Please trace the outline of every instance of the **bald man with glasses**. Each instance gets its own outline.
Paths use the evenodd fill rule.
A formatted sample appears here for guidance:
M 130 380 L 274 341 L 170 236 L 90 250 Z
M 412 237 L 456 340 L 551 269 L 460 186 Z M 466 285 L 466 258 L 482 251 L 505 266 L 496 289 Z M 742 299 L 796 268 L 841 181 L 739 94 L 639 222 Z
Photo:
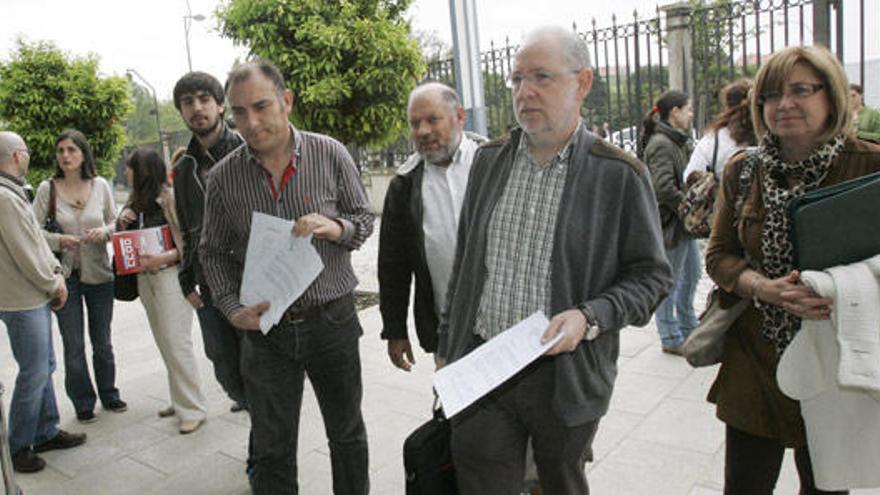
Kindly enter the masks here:
M 22 138 L 15 133 L 4 131 L 0 133 L 0 281 L 0 318 L 5 324 L 13 354 L 19 369 L 10 406 L 9 421 L 9 444 L 15 471 L 26 473 L 36 472 L 45 468 L 45 461 L 37 454 L 51 450 L 71 448 L 84 443 L 87 435 L 70 433 L 59 429 L 59 417 L 51 375 L 55 368 L 54 352 L 52 346 L 50 309 L 58 309 L 66 303 L 67 291 L 60 264 L 51 251 L 34 216 L 24 189 L 24 177 L 28 169 L 31 154 Z

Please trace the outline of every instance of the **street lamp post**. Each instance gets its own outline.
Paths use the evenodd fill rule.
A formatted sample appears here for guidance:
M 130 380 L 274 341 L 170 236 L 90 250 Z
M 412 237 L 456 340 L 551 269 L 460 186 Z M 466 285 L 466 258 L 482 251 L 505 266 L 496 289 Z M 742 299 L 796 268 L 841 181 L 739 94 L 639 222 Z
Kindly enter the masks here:
M 158 99 L 157 94 L 153 86 L 141 75 L 134 69 L 129 68 L 125 70 L 128 78 L 131 82 L 133 76 L 135 76 L 148 87 L 152 94 L 154 102 L 154 107 L 157 129 L 158 141 L 162 150 L 162 154 L 165 160 L 168 161 L 168 155 L 164 141 L 162 137 Z
M 187 15 L 183 16 L 184 29 L 188 66 L 189 72 L 192 72 L 192 66 L 189 39 L 189 35 L 192 21 L 203 21 L 206 17 L 200 14 L 192 15 L 191 8 L 188 0 L 186 1 L 187 9 Z

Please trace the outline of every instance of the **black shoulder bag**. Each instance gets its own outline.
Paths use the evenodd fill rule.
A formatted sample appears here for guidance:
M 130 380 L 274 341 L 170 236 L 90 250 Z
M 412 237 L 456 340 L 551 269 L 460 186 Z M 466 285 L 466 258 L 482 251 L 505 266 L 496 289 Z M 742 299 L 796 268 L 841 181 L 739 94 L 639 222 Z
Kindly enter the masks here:
M 57 234 L 63 234 L 63 231 L 56 219 L 56 196 L 57 194 L 54 179 L 50 179 L 50 194 L 47 215 L 43 227 L 46 232 Z M 52 252 L 60 262 L 62 257 L 62 253 L 60 249 Z

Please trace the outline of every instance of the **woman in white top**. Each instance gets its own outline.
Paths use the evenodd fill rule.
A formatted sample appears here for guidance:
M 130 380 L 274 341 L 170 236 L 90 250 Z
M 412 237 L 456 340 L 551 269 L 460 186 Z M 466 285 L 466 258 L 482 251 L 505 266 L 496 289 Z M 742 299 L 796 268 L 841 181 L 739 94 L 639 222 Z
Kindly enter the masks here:
M 116 368 L 111 339 L 111 324 L 114 304 L 113 275 L 107 250 L 107 243 L 114 231 L 115 207 L 111 188 L 107 181 L 97 176 L 92 151 L 84 135 L 77 130 L 66 130 L 58 136 L 55 143 L 56 157 L 56 172 L 53 178 L 40 184 L 34 203 L 34 212 L 40 224 L 45 226 L 47 218 L 53 217 L 62 233 L 44 231 L 44 235 L 51 249 L 60 255 L 69 295 L 66 304 L 55 312 L 62 339 L 64 350 L 66 392 L 73 404 L 79 421 L 86 423 L 96 421 L 94 407 L 99 397 L 105 410 L 122 413 L 128 408 L 115 385 Z M 95 386 L 92 382 L 85 353 L 85 322 L 83 312 L 84 305 L 87 309 L 89 337 L 91 341 Z
M 184 245 L 176 212 L 172 187 L 169 183 L 165 164 L 157 152 L 144 148 L 133 151 L 126 163 L 126 176 L 131 192 L 130 199 L 118 217 L 118 227 L 125 229 L 134 224 L 139 228 L 168 227 L 175 245 L 159 254 L 139 254 L 139 262 L 143 271 L 137 274 L 138 293 L 147 315 L 154 338 L 167 369 L 171 405 L 159 411 L 159 417 L 177 416 L 180 434 L 187 434 L 197 430 L 206 418 L 205 398 L 201 389 L 199 373 L 191 336 L 194 310 L 183 295 L 178 279 L 178 264 L 182 257 Z
M 712 171 L 720 184 L 724 164 L 739 150 L 756 144 L 756 140 L 749 108 L 749 92 L 752 86 L 752 80 L 743 78 L 726 85 L 721 92 L 721 100 L 725 107 L 703 131 L 703 135 L 696 145 L 685 170 L 683 178 L 689 183 L 688 179 L 693 172 Z

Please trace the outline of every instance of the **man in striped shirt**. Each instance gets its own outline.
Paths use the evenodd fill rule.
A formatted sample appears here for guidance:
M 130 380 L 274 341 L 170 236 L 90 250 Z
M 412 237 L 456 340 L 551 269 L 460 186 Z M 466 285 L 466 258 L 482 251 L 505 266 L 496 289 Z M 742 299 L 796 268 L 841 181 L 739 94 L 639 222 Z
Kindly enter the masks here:
M 294 98 L 276 67 L 265 60 L 242 65 L 231 72 L 225 86 L 235 125 L 248 144 L 235 150 L 213 168 L 209 177 L 200 259 L 216 305 L 235 327 L 246 330 L 242 348 L 242 370 L 252 423 L 252 485 L 255 494 L 297 494 L 296 455 L 299 417 L 304 377 L 308 375 L 321 409 L 329 442 L 334 494 L 365 494 L 369 491 L 367 437 L 361 411 L 362 388 L 358 340 L 362 333 L 351 294 L 357 283 L 350 261 L 350 251 L 359 247 L 372 232 L 374 218 L 353 160 L 341 144 L 329 137 L 296 129 L 288 122 Z M 259 330 L 259 317 L 268 307 L 268 302 L 245 307 L 238 301 L 252 214 L 256 211 L 295 221 L 292 235 L 314 235 L 313 243 L 326 268 L 286 313 L 281 322 L 264 335 Z

